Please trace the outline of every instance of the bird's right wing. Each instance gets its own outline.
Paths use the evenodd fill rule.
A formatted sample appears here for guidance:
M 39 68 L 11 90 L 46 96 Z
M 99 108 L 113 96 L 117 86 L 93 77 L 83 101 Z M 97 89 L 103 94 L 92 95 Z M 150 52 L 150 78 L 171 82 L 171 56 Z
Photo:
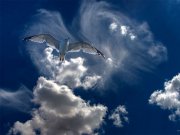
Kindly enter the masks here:
M 55 47 L 55 49 L 59 50 L 59 44 L 58 39 L 57 41 L 54 37 L 49 34 L 38 34 L 40 35 L 35 35 L 27 37 L 24 38 L 25 41 L 30 41 L 38 43 L 45 43 L 49 46 Z
M 94 47 L 90 44 L 86 42 L 78 42 L 74 43 L 71 43 L 69 44 L 67 52 L 77 52 L 81 50 L 86 53 L 97 55 L 99 55 L 103 57 L 104 59 L 105 57 L 105 55 L 100 51 L 96 48 Z

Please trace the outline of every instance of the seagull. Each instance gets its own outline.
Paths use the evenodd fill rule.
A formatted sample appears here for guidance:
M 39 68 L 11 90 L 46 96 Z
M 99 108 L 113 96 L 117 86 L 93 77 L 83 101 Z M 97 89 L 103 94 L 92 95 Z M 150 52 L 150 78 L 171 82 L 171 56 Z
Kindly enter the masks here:
M 60 44 L 60 42 L 52 36 L 49 34 L 38 34 L 40 35 L 35 35 L 26 37 L 22 40 L 27 41 L 29 41 L 39 43 L 46 43 L 46 45 L 54 49 L 59 52 L 59 55 L 60 61 L 64 61 L 65 59 L 65 57 L 66 53 L 73 52 L 78 52 L 82 50 L 85 54 L 86 53 L 102 56 L 105 60 L 105 55 L 100 51 L 92 45 L 91 44 L 84 41 L 78 42 L 70 43 L 70 38 L 65 39 L 63 44 Z

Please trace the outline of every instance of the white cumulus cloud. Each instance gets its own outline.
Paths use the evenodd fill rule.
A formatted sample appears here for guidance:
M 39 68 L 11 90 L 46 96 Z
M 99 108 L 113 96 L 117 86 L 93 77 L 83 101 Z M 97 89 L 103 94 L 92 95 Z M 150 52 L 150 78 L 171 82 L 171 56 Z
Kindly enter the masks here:
M 93 134 L 95 129 L 99 128 L 101 125 L 104 119 L 103 119 L 106 114 L 107 109 L 105 106 L 101 105 L 91 105 L 78 96 L 74 95 L 72 91 L 68 86 L 64 85 L 60 85 L 56 84 L 53 80 L 48 80 L 44 77 L 40 77 L 34 90 L 34 97 L 33 101 L 40 106 L 38 109 L 34 109 L 32 113 L 32 119 L 27 121 L 23 123 L 18 121 L 13 125 L 15 126 L 11 129 L 11 133 L 15 134 L 20 133 L 24 135 L 35 135 L 38 130 L 42 135 L 60 135 L 64 134 L 69 135 L 79 135 L 84 133 L 89 134 Z
M 125 106 L 123 105 L 119 105 L 112 113 L 109 117 L 109 119 L 113 120 L 113 124 L 117 127 L 123 127 L 123 122 L 128 122 L 129 120 L 127 116 L 128 113 Z
M 164 89 L 162 90 L 157 90 L 151 94 L 153 95 L 150 96 L 149 103 L 151 104 L 155 104 L 159 106 L 163 109 L 167 109 L 171 111 L 172 113 L 173 114 L 169 115 L 169 119 L 173 121 L 177 119 L 178 118 L 180 118 L 180 74 L 177 75 L 172 78 L 173 79 L 164 83 Z
M 39 64 L 43 65 L 45 65 L 40 67 L 40 69 L 45 71 L 46 75 L 49 75 L 51 79 L 55 80 L 57 83 L 61 84 L 65 84 L 71 88 L 80 87 L 84 87 L 82 88 L 87 89 L 93 87 L 96 83 L 102 79 L 101 76 L 94 74 L 96 73 L 91 74 L 86 71 L 88 71 L 88 67 L 84 65 L 85 59 L 80 57 L 74 58 L 72 58 L 61 63 L 59 60 L 58 56 L 54 56 L 52 48 L 48 47 L 43 51 L 44 53 L 43 58 L 41 59 Z

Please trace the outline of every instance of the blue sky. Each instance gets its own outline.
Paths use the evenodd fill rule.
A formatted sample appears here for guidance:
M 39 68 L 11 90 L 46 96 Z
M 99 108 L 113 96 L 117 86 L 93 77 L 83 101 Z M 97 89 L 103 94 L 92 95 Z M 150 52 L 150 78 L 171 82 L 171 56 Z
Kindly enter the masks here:
M 108 135 L 131 134 L 140 135 L 152 135 L 157 134 L 178 135 L 180 128 L 180 77 L 179 73 L 180 65 L 179 59 L 180 41 L 179 22 L 180 24 L 180 1 L 176 0 L 133 0 L 95 1 L 52 0 L 1 0 L 0 3 L 0 108 L 0 133 L 4 135 L 8 133 L 33 134 L 61 134 L 65 133 L 70 134 L 89 134 L 96 133 Z M 44 44 L 28 43 L 22 41 L 23 37 L 41 33 L 49 33 L 59 40 L 69 37 L 71 37 L 71 42 L 82 40 L 93 42 L 96 47 L 104 52 L 107 58 L 105 61 L 97 56 L 80 53 L 68 54 L 64 63 L 60 64 L 57 57 L 58 53 L 49 48 Z M 41 124 L 34 119 L 39 117 Z

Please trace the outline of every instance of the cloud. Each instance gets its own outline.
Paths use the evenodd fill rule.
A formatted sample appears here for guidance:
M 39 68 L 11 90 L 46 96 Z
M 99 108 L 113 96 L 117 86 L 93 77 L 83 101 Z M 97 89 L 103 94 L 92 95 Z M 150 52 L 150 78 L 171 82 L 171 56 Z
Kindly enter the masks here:
M 95 129 L 99 128 L 102 123 L 104 119 L 103 119 L 106 114 L 107 109 L 105 106 L 101 105 L 91 105 L 78 96 L 74 95 L 72 91 L 68 86 L 64 85 L 59 85 L 52 80 L 48 80 L 44 77 L 40 77 L 35 88 L 33 93 L 34 97 L 33 101 L 40 106 L 38 109 L 34 109 L 32 115 L 32 119 L 27 121 L 24 123 L 17 121 L 14 125 L 14 126 L 11 130 L 11 132 L 15 134 L 19 133 L 25 135 L 35 135 L 37 131 L 44 135 L 50 135 L 48 134 L 57 135 L 63 134 L 72 135 L 77 135 L 85 133 L 87 134 L 91 134 L 93 133 Z
M 30 35 L 42 33 L 48 33 L 52 35 L 60 41 L 67 37 L 71 37 L 71 42 L 76 41 L 83 40 L 92 42 L 95 46 L 105 54 L 108 60 L 104 60 L 97 56 L 90 55 L 81 53 L 75 53 L 67 54 L 66 60 L 79 56 L 83 57 L 86 61 L 84 64 L 87 69 L 87 73 L 93 73 L 102 77 L 104 82 L 108 79 L 111 74 L 115 72 L 120 72 L 125 80 L 130 83 L 127 76 L 136 77 L 136 71 L 150 71 L 154 69 L 158 64 L 167 60 L 167 50 L 165 46 L 160 42 L 154 39 L 149 27 L 147 23 L 145 22 L 140 23 L 126 16 L 120 12 L 113 9 L 110 4 L 102 1 L 98 2 L 94 1 L 83 1 L 80 7 L 78 14 L 74 18 L 71 25 L 66 26 L 60 13 L 54 11 L 50 11 L 43 9 L 38 10 L 38 13 L 32 18 L 32 22 L 26 30 L 25 35 Z M 41 73 L 47 74 L 47 66 L 41 67 L 46 64 L 42 59 L 45 59 L 41 51 L 46 47 L 44 46 L 33 43 L 29 43 L 28 48 L 33 61 L 37 66 L 40 70 Z M 54 50 L 52 54 L 58 56 Z M 109 63 L 108 59 L 112 60 L 111 64 Z
M 146 71 L 154 69 L 157 65 L 166 60 L 167 51 L 163 44 L 155 41 L 152 34 L 149 29 L 147 23 L 138 23 L 119 12 L 112 9 L 111 5 L 105 2 L 87 1 L 83 1 L 79 11 L 77 15 L 72 22 L 72 24 L 65 25 L 60 13 L 43 9 L 38 10 L 37 14 L 32 17 L 32 22 L 28 24 L 28 26 L 24 35 L 30 35 L 44 33 L 49 33 L 61 42 L 65 37 L 70 37 L 72 42 L 75 41 L 83 40 L 92 42 L 98 49 L 105 53 L 107 60 L 102 59 L 101 57 L 80 53 L 67 54 L 65 62 L 60 63 L 58 58 L 59 54 L 51 48 L 34 43 L 28 43 L 27 48 L 32 60 L 39 70 L 40 73 L 47 77 L 40 77 L 33 92 L 34 97 L 33 102 L 40 106 L 32 110 L 32 118 L 23 123 L 18 121 L 16 122 L 11 130 L 12 133 L 17 134 L 35 134 L 39 132 L 44 135 L 49 134 L 55 135 L 60 134 L 93 134 L 95 129 L 99 128 L 103 122 L 108 108 L 102 105 L 90 105 L 89 101 L 86 101 L 72 92 L 74 88 L 82 87 L 85 89 L 89 89 L 98 84 L 110 84 L 111 74 L 117 72 L 125 75 L 123 79 L 127 79 L 136 74 L 137 70 Z M 114 120 L 114 124 L 121 127 L 123 119 L 126 123 L 128 119 L 126 116 L 127 112 L 125 106 L 118 106 L 109 118 Z M 124 31 L 120 29 L 124 26 Z
M 148 50 L 148 54 L 153 58 L 154 58 L 154 61 L 158 63 L 164 59 L 167 59 L 167 51 L 165 47 L 160 43 L 155 46 L 150 47 Z
M 121 26 L 120 28 L 122 36 L 123 35 L 127 35 L 128 27 L 126 26 Z
M 153 95 L 150 96 L 149 103 L 151 104 L 155 104 L 159 106 L 163 109 L 167 109 L 171 111 L 172 113 L 173 114 L 169 115 L 169 119 L 173 121 L 174 121 L 178 118 L 180 118 L 180 74 L 179 74 L 175 76 L 170 81 L 166 81 L 164 84 L 164 90 L 157 90 L 151 94 Z
M 67 60 L 62 63 L 59 60 L 58 56 L 54 56 L 53 53 L 53 49 L 51 48 L 46 48 L 43 53 L 43 57 L 41 61 L 40 61 L 43 66 L 41 66 L 41 70 L 44 70 L 47 76 L 48 74 L 49 78 L 54 80 L 59 84 L 65 84 L 71 88 L 82 87 L 85 89 L 87 89 L 93 87 L 96 83 L 102 79 L 101 76 L 94 74 L 96 73 L 91 74 L 87 72 L 88 70 L 88 68 L 84 65 L 85 59 L 80 57 L 75 58 L 71 58 L 69 61 Z
M 26 112 L 30 110 L 30 101 L 32 97 L 32 92 L 29 90 L 24 86 L 21 87 L 16 91 L 0 89 L 0 108 L 1 106 L 3 107 L 7 107 L 17 109 L 20 111 Z
M 125 106 L 123 105 L 119 105 L 112 113 L 109 117 L 109 119 L 113 120 L 113 124 L 117 127 L 123 127 L 123 122 L 128 122 L 129 121 L 127 115 L 128 113 Z
M 112 22 L 109 26 L 110 31 L 113 32 L 119 32 L 121 33 L 117 33 L 120 35 L 129 37 L 129 39 L 134 40 L 136 37 L 134 33 L 133 35 L 133 30 L 131 30 L 129 26 L 121 25 L 114 22 Z
M 114 22 L 109 25 L 109 29 L 113 31 L 117 30 L 118 25 Z

